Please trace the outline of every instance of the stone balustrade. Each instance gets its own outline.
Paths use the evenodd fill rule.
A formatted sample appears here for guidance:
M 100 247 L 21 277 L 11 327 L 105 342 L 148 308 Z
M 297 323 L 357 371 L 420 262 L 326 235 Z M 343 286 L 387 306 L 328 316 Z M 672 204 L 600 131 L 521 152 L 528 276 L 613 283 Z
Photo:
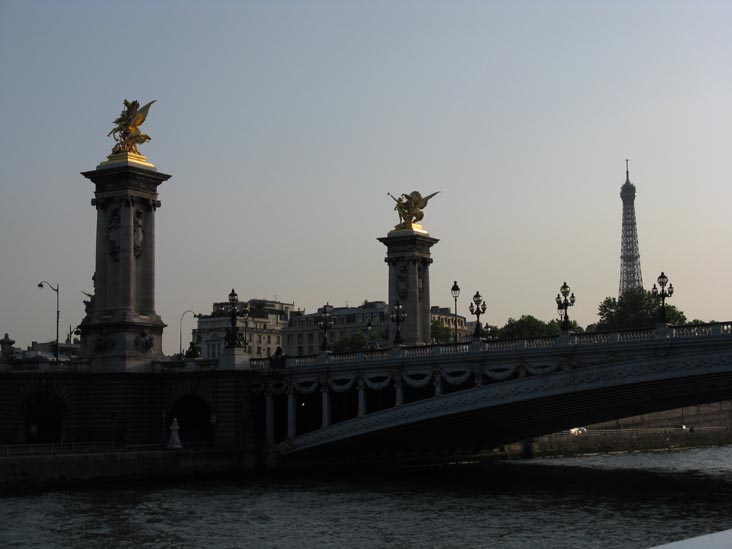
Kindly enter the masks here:
M 42 373 L 55 372 L 87 372 L 91 371 L 90 361 L 84 360 L 72 360 L 59 362 L 51 361 L 26 361 L 0 362 L 0 371 L 12 373 L 15 372 L 21 373 L 36 372 Z
M 555 336 L 520 339 L 495 339 L 467 342 L 387 349 L 377 349 L 363 352 L 327 353 L 286 358 L 286 369 L 312 368 L 327 365 L 348 365 L 389 361 L 394 359 L 418 361 L 427 357 L 442 356 L 474 355 L 478 353 L 496 353 L 558 349 L 572 347 L 587 348 L 630 343 L 639 343 L 670 339 L 675 340 L 698 339 L 732 336 L 732 321 L 703 324 L 694 324 L 678 326 L 659 325 L 655 328 L 629 330 L 614 332 L 595 332 L 562 334 Z M 0 362 L 0 371 L 15 372 L 37 371 L 41 372 L 56 371 L 89 372 L 90 366 L 89 361 L 39 362 L 16 361 L 12 362 Z M 211 359 L 189 359 L 175 361 L 159 362 L 155 371 L 169 369 L 208 369 L 217 367 L 216 361 Z M 270 371 L 270 358 L 251 358 L 248 363 L 252 370 Z
M 417 360 L 431 356 L 456 355 L 467 355 L 480 353 L 558 349 L 570 347 L 590 347 L 625 343 L 646 342 L 669 339 L 678 340 L 683 339 L 726 336 L 732 335 L 732 321 L 704 324 L 696 324 L 680 326 L 659 325 L 655 328 L 607 332 L 571 333 L 554 336 L 520 339 L 509 339 L 481 340 L 479 344 L 459 343 L 440 344 L 428 346 L 404 347 L 388 350 L 384 349 L 359 353 L 332 353 L 299 357 L 288 357 L 286 365 L 287 369 L 328 364 L 340 365 L 387 360 L 395 358 Z M 269 359 L 252 359 L 251 363 L 264 368 Z

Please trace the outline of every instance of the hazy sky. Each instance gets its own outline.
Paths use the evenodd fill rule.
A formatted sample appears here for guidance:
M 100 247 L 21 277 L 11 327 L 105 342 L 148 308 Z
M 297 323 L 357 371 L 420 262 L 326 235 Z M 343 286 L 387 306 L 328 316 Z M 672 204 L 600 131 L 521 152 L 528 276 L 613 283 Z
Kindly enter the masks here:
M 598 303 L 618 291 L 622 203 L 619 194 L 628 157 L 637 191 L 636 207 L 643 279 L 648 289 L 663 269 L 677 290 L 671 301 L 691 318 L 732 320 L 732 189 L 729 165 L 732 138 L 732 2 L 715 2 L 564 2 L 380 1 L 360 2 L 0 1 L 0 113 L 4 125 L 0 137 L 0 337 L 8 331 L 20 347 L 55 337 L 55 295 L 36 286 L 41 278 L 61 285 L 61 333 L 83 318 L 82 290 L 91 291 L 95 241 L 93 185 L 79 174 L 104 160 L 114 143 L 106 136 L 125 99 L 157 100 L 143 129 L 153 138 L 140 149 L 159 170 L 174 176 L 159 188 L 162 206 L 157 213 L 157 310 L 168 324 L 163 341 L 166 352 L 177 352 L 179 319 L 184 310 L 208 311 L 234 287 L 242 298 L 279 298 L 311 312 L 326 301 L 340 305 L 387 298 L 385 248 L 379 241 L 398 220 L 388 193 L 443 191 L 426 208 L 423 226 L 440 242 L 432 248 L 431 304 L 452 307 L 450 288 L 455 279 L 463 290 L 458 307 L 463 313 L 476 289 L 488 300 L 487 322 L 502 325 L 508 318 L 530 313 L 546 321 L 556 316 L 554 298 L 565 279 L 578 297 L 570 315 L 584 325 L 595 321 Z M 183 330 L 194 327 L 189 314 Z

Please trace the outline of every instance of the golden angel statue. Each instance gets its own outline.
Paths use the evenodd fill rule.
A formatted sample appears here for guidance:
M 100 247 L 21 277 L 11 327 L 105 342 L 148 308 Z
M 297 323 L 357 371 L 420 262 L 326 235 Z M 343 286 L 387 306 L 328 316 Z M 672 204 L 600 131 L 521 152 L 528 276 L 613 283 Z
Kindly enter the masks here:
M 398 198 L 394 197 L 391 193 L 387 193 L 396 203 L 394 208 L 399 215 L 400 223 L 395 226 L 395 230 L 412 228 L 413 224 L 424 218 L 423 210 L 430 199 L 441 191 L 438 191 L 424 197 L 417 191 L 413 191 L 408 194 L 403 194 Z
M 137 146 L 150 140 L 149 136 L 141 132 L 139 128 L 145 121 L 150 107 L 156 100 L 151 101 L 142 107 L 137 100 L 132 101 L 124 100 L 124 104 L 125 108 L 114 122 L 117 125 L 107 135 L 114 137 L 116 144 L 112 150 L 112 154 L 121 153 L 127 153 L 140 154 Z

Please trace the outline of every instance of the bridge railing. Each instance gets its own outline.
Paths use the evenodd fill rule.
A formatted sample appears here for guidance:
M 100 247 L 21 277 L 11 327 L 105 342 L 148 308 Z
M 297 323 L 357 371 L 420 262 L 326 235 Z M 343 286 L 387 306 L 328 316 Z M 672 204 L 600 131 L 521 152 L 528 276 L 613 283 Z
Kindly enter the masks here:
M 288 369 L 389 361 L 393 359 L 417 359 L 430 357 L 468 355 L 478 353 L 497 353 L 547 350 L 576 347 L 589 347 L 628 343 L 639 343 L 670 339 L 699 339 L 707 337 L 732 336 L 732 321 L 674 326 L 660 324 L 653 328 L 606 332 L 564 333 L 554 336 L 528 338 L 476 340 L 465 342 L 366 350 L 362 352 L 324 353 L 302 356 L 285 357 L 284 367 Z M 23 371 L 38 369 L 45 371 L 52 370 L 89 371 L 89 362 L 64 362 L 57 365 L 45 363 L 20 365 L 0 365 L 0 370 Z M 196 358 L 161 363 L 161 370 L 195 370 L 216 368 L 218 360 Z M 265 372 L 284 364 L 273 365 L 270 358 L 250 358 L 248 368 Z
M 524 339 L 524 345 L 526 349 L 540 349 L 553 348 L 557 346 L 559 337 L 551 336 L 547 337 Z
M 115 443 L 110 441 L 102 441 L 98 442 L 49 443 L 4 445 L 0 446 L 0 457 L 22 456 L 51 455 L 86 454 L 109 451 L 115 447 Z
M 732 335 L 732 322 L 716 322 L 718 323 L 702 324 L 695 324 L 680 326 L 675 326 L 670 328 L 673 338 L 690 338 L 715 336 Z
M 618 332 L 619 342 L 652 341 L 650 340 L 656 339 L 656 329 L 639 329 L 637 330 L 630 330 L 626 331 Z
M 713 327 L 710 325 L 699 326 L 701 325 L 692 325 L 690 326 L 672 327 L 672 337 L 677 338 L 700 337 L 711 336 Z
M 618 340 L 617 333 L 599 332 L 589 332 L 585 333 L 575 334 L 575 346 L 596 345 L 603 345 L 611 342 L 617 342 Z
M 453 343 L 449 344 L 435 345 L 431 346 L 432 354 L 442 355 L 446 355 L 463 354 L 469 351 L 469 343 Z
M 363 353 L 363 357 L 365 361 L 369 361 L 382 360 L 389 358 L 391 352 L 387 349 L 379 349 L 381 350 L 376 350 L 365 352 Z
M 363 356 L 363 353 L 347 352 L 349 353 L 342 353 L 330 355 L 329 363 L 335 364 L 347 362 L 354 362 L 358 360 Z
M 339 365 L 366 362 L 384 361 L 395 358 L 406 359 L 414 359 L 450 355 L 463 355 L 482 353 L 557 349 L 571 347 L 587 347 L 617 344 L 650 342 L 667 339 L 682 339 L 727 336 L 732 336 L 732 321 L 675 326 L 660 324 L 653 328 L 638 329 L 608 332 L 564 333 L 554 336 L 528 338 L 475 340 L 468 342 L 453 343 L 379 349 L 360 352 L 336 353 L 322 353 L 314 355 L 287 357 L 286 368 L 298 368 L 312 366 Z M 270 359 L 250 359 L 251 368 L 265 370 L 270 368 Z
M 205 358 L 186 358 L 184 359 L 178 359 L 154 362 L 153 367 L 154 371 L 159 372 L 175 372 L 182 371 L 205 370 L 213 370 L 218 368 L 218 359 Z
M 416 357 L 420 357 L 431 356 L 433 353 L 432 346 L 422 346 L 418 347 L 406 347 L 402 349 L 401 356 L 405 358 Z
M 487 351 L 508 351 L 516 349 L 517 343 L 518 340 L 512 339 L 504 340 L 496 339 L 482 342 L 482 350 Z
M 90 362 L 85 360 L 76 360 L 72 361 L 62 361 L 58 362 L 50 361 L 15 361 L 8 363 L 4 363 L 0 362 L 0 371 L 15 372 L 21 372 L 25 373 L 34 371 L 43 372 L 86 372 L 91 371 Z
M 309 366 L 317 364 L 318 360 L 318 355 L 306 355 L 302 356 L 288 357 L 286 360 L 286 367 L 298 367 Z

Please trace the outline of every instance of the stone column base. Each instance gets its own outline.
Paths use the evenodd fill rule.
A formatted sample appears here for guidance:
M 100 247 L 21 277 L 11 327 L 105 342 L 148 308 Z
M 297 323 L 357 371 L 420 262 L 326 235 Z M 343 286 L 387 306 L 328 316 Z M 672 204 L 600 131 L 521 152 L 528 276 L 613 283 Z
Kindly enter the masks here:
M 238 347 L 233 348 L 225 348 L 219 358 L 218 369 L 250 369 L 249 355 L 244 348 Z

